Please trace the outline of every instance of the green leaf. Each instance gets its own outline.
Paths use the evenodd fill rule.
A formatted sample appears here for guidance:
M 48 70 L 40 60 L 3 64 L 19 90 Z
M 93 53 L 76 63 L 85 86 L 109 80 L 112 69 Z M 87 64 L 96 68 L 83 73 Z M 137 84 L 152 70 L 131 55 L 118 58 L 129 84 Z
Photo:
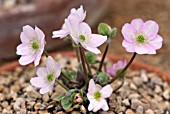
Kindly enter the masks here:
M 77 79 L 77 75 L 76 71 L 70 70 L 66 70 L 65 74 L 64 72 L 65 76 L 66 76 L 70 79 L 72 80 L 76 80 Z
M 105 36 L 108 35 L 106 36 L 110 36 L 110 30 L 111 30 L 110 26 L 105 23 L 100 23 L 98 27 L 98 33 Z
M 54 98 L 53 100 L 58 101 L 59 101 L 66 95 L 64 93 Z
M 65 97 L 62 98 L 61 103 L 62 106 L 64 110 L 65 110 L 69 109 L 72 105 L 72 101 L 71 103 L 70 98 L 65 96 Z
M 113 38 L 115 37 L 117 32 L 117 28 L 113 28 L 111 31 L 110 37 Z
M 90 63 L 88 64 L 95 64 L 96 63 L 97 55 L 91 52 L 87 52 L 89 53 L 86 53 L 86 57 L 88 62 Z
M 76 104 L 72 107 L 75 108 L 79 108 L 81 106 L 78 104 Z
M 99 73 L 98 73 L 96 77 L 97 78 L 97 82 L 98 81 L 101 83 L 103 83 L 107 81 L 108 79 L 108 77 L 106 73 L 105 72 L 101 72 Z
M 74 98 L 77 93 L 73 93 L 70 97 L 70 101 L 73 101 Z
M 117 76 L 123 69 L 118 69 L 116 72 Z M 126 75 L 127 71 L 125 71 L 122 75 L 121 77 L 124 77 Z
M 82 89 L 79 91 L 79 92 L 81 96 L 82 97 L 83 97 L 83 93 L 84 93 Z

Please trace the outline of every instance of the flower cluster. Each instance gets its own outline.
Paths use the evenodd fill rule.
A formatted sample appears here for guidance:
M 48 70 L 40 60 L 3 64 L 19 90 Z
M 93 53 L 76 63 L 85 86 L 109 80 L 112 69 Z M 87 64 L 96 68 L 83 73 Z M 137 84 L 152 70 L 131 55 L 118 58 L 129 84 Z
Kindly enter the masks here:
M 70 36 L 74 42 L 75 43 L 78 45 L 79 44 L 85 48 L 85 49 L 94 53 L 97 54 L 101 53 L 99 49 L 97 49 L 97 47 L 104 43 L 107 39 L 107 37 L 105 36 L 100 35 L 96 34 L 92 34 L 91 28 L 90 27 L 87 23 L 83 22 L 86 16 L 86 12 L 84 12 L 82 5 L 80 8 L 76 10 L 77 9 L 72 9 L 70 14 L 66 20 L 65 18 L 65 23 L 63 25 L 62 29 L 58 31 L 54 31 L 53 34 L 53 38 L 59 37 L 62 38 L 68 35 L 70 35 Z
M 37 77 L 31 78 L 30 83 L 34 86 L 40 89 L 40 93 L 44 94 L 48 92 L 54 88 L 55 82 L 68 91 L 55 98 L 52 100 L 61 101 L 61 106 L 67 111 L 70 107 L 74 108 L 79 105 L 83 105 L 89 103 L 88 107 L 88 111 L 98 112 L 101 109 L 105 111 L 109 111 L 109 106 L 107 102 L 107 98 L 109 98 L 113 92 L 116 92 L 123 84 L 124 77 L 128 68 L 134 59 L 137 54 L 156 54 L 156 50 L 161 49 L 163 39 L 158 33 L 159 25 L 155 22 L 150 20 L 145 22 L 141 19 L 136 19 L 132 20 L 130 24 L 125 24 L 122 28 L 122 32 L 124 39 L 122 44 L 126 49 L 127 52 L 134 52 L 134 54 L 127 64 L 126 59 L 120 60 L 111 67 L 103 69 L 103 66 L 107 51 L 112 39 L 115 37 L 117 28 L 112 28 L 108 25 L 104 23 L 100 23 L 98 27 L 98 34 L 93 34 L 91 29 L 89 25 L 84 21 L 86 16 L 86 10 L 85 12 L 82 5 L 80 8 L 76 9 L 75 8 L 71 9 L 69 16 L 65 20 L 62 26 L 61 30 L 55 31 L 54 30 L 52 38 L 63 38 L 67 37 L 72 41 L 73 45 L 76 50 L 78 59 L 78 71 L 64 69 L 62 70 L 63 65 L 59 62 L 57 63 L 52 57 L 48 55 L 45 49 L 45 36 L 43 32 L 35 25 L 35 29 L 28 25 L 24 26 L 20 36 L 21 44 L 17 46 L 17 55 L 21 55 L 19 62 L 22 65 L 27 65 L 34 62 L 34 66 L 38 66 L 40 62 L 41 56 L 44 54 L 46 57 L 46 67 L 39 67 L 36 73 Z M 98 62 L 96 54 L 100 54 L 102 52 L 97 48 L 101 45 L 106 42 L 106 46 L 102 58 L 100 62 Z M 111 85 L 116 79 L 121 79 L 121 85 L 118 86 L 118 88 L 112 89 Z M 99 64 L 99 68 L 94 72 L 91 71 L 91 67 L 95 64 Z M 65 82 L 65 85 L 59 81 L 59 75 L 64 77 L 60 79 Z M 83 49 L 85 49 L 90 52 L 85 54 Z

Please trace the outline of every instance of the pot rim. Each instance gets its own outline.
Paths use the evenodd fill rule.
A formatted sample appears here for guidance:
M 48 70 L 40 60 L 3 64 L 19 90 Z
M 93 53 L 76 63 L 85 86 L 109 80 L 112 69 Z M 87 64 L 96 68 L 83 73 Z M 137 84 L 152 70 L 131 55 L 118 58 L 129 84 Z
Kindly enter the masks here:
M 170 74 L 168 72 L 164 72 L 164 71 L 158 68 L 156 68 L 150 65 L 140 62 L 136 60 L 134 60 L 134 61 L 129 68 L 132 70 L 138 70 L 145 69 L 150 72 L 154 72 L 155 73 L 159 76 L 164 80 L 168 82 L 170 85 Z M 20 65 L 16 59 L 15 61 L 7 63 L 3 64 L 5 65 L 0 66 L 0 73 L 2 73 L 8 71 L 13 71 L 15 67 L 20 66 Z M 57 55 L 57 54 L 61 54 L 63 56 L 68 56 L 75 57 L 75 53 L 72 51 L 68 51 L 64 52 L 55 52 L 48 54 L 53 57 Z M 107 55 L 107 58 L 114 62 L 115 62 L 119 60 L 123 58 L 119 57 L 116 57 L 112 55 Z

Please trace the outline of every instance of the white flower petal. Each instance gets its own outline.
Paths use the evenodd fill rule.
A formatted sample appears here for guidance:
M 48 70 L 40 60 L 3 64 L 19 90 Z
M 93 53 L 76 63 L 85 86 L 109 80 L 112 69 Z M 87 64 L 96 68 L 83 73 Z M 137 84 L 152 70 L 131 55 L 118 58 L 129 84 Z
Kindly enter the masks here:
M 154 21 L 150 20 L 148 21 L 147 21 L 144 23 L 142 29 L 141 27 L 141 31 L 145 33 L 150 40 L 151 40 L 157 35 L 159 27 L 157 23 Z
M 40 89 L 40 93 L 43 94 L 47 93 L 48 92 L 53 89 L 53 85 L 49 85 L 45 87 Z
M 30 83 L 34 86 L 40 88 L 48 86 L 50 84 L 43 78 L 45 77 L 34 77 L 36 78 L 31 78 Z
M 102 108 L 104 111 L 108 111 L 109 109 L 108 105 L 105 99 L 101 99 L 101 102 L 99 103 L 102 103 Z
M 139 19 L 134 19 L 131 21 L 131 25 L 135 28 L 137 32 L 139 32 L 143 24 L 144 23 L 142 19 L 138 18 Z
M 23 31 L 26 36 L 31 39 L 36 36 L 37 36 L 36 32 L 35 31 L 31 26 L 27 25 L 23 27 Z
M 126 50 L 128 52 L 134 52 L 135 51 L 134 48 L 136 46 L 132 43 L 125 40 L 123 40 L 122 45 Z
M 62 67 L 60 63 L 58 64 L 57 65 L 55 61 L 50 55 L 47 59 L 46 64 L 46 66 L 48 74 L 50 74 L 52 70 L 55 74 L 55 78 L 58 78 L 61 72 L 61 67 Z
M 127 23 L 122 27 L 122 31 L 121 31 L 123 35 L 124 39 L 125 39 L 129 42 L 133 42 L 133 39 L 132 39 L 135 34 L 135 30 L 132 25 L 131 25 Z
M 80 21 L 83 21 L 84 20 L 86 16 L 86 12 L 84 12 L 83 7 L 81 4 L 80 8 L 77 9 L 77 10 L 74 8 L 71 9 L 71 13 L 75 13 L 76 14 L 80 17 Z
M 144 45 L 138 46 L 140 45 L 136 45 L 134 48 L 136 53 L 139 54 L 149 54 L 149 49 Z
M 110 97 L 113 91 L 112 87 L 110 86 L 112 85 L 107 85 L 103 87 L 100 91 L 102 94 L 102 98 L 106 98 Z
M 19 62 L 21 65 L 26 65 L 34 61 L 35 57 L 34 55 L 24 55 L 20 57 Z
M 17 49 L 16 54 L 19 55 L 28 55 L 32 53 L 32 51 L 35 51 L 31 49 L 33 48 L 29 45 L 31 44 L 21 44 L 17 46 Z
M 154 39 L 150 41 L 149 45 L 151 45 L 155 50 L 156 48 L 156 50 L 161 48 L 162 46 L 163 38 L 159 35 L 157 35 Z
M 97 103 L 94 99 L 92 101 L 91 99 L 89 106 L 88 105 L 88 110 L 91 111 L 96 107 Z
M 149 53 L 147 54 L 156 54 L 156 51 L 152 46 L 148 45 L 147 46 L 149 50 Z
M 48 74 L 46 68 L 45 67 L 42 67 L 38 68 L 38 69 L 36 73 L 38 77 L 47 77 Z
M 20 37 L 22 43 L 29 43 L 30 40 L 29 37 L 28 37 L 23 33 L 25 32 L 21 32 Z
M 64 38 L 65 37 L 70 33 L 66 30 L 57 30 L 59 31 L 54 31 L 53 34 L 52 38 L 58 38 L 56 37 Z
M 44 41 L 45 34 L 41 31 L 43 30 L 40 30 L 36 25 L 35 30 L 35 31 L 39 39 L 43 39 Z
M 88 43 L 87 45 L 86 43 L 86 47 L 88 44 L 88 46 L 93 47 L 97 47 L 101 45 L 105 42 L 106 42 L 107 38 L 107 36 L 104 36 L 96 34 L 92 34 L 91 37 L 92 37 Z
M 97 48 L 91 47 L 87 47 L 82 44 L 83 47 L 87 50 L 95 54 L 100 54 L 102 52 Z
M 87 23 L 83 22 L 79 24 L 79 28 L 81 33 L 90 34 L 91 34 L 91 29 L 89 25 Z
M 102 103 L 100 102 L 96 102 L 96 106 L 93 108 L 93 112 L 96 112 L 102 108 Z
M 92 78 L 89 82 L 88 93 L 91 95 L 95 94 L 93 93 L 96 92 L 96 87 L 95 83 L 93 79 Z
M 39 65 L 42 53 L 43 53 L 43 50 L 40 50 L 40 51 L 36 53 L 36 57 L 34 61 L 34 65 L 35 67 Z

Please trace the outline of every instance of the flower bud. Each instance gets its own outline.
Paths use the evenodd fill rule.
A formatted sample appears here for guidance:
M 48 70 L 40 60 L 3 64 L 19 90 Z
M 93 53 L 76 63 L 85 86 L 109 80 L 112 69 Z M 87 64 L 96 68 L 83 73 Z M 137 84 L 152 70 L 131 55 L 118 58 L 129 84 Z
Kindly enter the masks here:
M 74 97 L 73 102 L 75 103 L 79 103 L 83 102 L 83 98 L 81 97 L 80 93 L 77 93 Z
M 105 36 L 108 35 L 106 36 L 110 36 L 111 27 L 105 23 L 100 23 L 98 27 L 98 33 Z

